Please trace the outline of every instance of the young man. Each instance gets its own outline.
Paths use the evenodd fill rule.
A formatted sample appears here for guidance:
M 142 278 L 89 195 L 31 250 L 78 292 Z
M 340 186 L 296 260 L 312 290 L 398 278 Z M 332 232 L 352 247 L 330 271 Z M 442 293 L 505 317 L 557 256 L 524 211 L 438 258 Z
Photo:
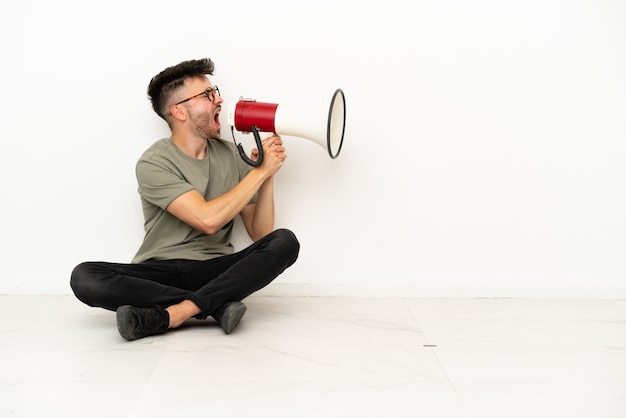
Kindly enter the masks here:
M 118 329 L 123 338 L 130 340 L 164 333 L 192 317 L 204 319 L 211 315 L 228 335 L 235 329 L 246 311 L 243 299 L 268 284 L 296 261 L 300 245 L 292 232 L 284 229 L 274 230 L 273 180 L 287 157 L 281 138 L 275 134 L 263 142 L 264 160 L 258 167 L 251 168 L 241 160 L 233 143 L 221 140 L 219 115 L 223 101 L 216 86 L 212 85 L 208 75 L 213 75 L 214 65 L 210 58 L 186 61 L 166 69 L 151 79 L 148 90 L 154 111 L 167 122 L 171 130 L 171 137 L 157 141 L 138 160 L 136 172 L 145 221 L 145 239 L 130 264 L 87 262 L 79 265 L 72 271 L 71 286 L 77 298 L 88 305 L 116 311 Z M 254 243 L 236 254 L 230 241 L 236 215 L 241 217 L 246 230 Z M 251 154 L 254 160 L 258 154 L 255 149 Z

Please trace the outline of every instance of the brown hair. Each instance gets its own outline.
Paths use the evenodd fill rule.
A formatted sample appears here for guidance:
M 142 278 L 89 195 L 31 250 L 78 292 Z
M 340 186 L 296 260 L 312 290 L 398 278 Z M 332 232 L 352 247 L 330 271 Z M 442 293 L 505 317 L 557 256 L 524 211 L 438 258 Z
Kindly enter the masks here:
M 162 118 L 167 121 L 170 115 L 167 108 L 167 104 L 173 93 L 184 83 L 185 79 L 193 77 L 198 77 L 206 75 L 213 75 L 214 68 L 214 64 L 212 60 L 207 58 L 196 60 L 189 60 L 167 68 L 152 78 L 149 84 L 147 92 L 152 105 L 153 110 Z

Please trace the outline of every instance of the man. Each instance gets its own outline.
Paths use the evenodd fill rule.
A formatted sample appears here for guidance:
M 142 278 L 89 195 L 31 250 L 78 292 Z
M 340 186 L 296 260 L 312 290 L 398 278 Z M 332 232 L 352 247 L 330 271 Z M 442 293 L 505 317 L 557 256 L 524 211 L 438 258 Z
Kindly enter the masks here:
M 157 141 L 138 160 L 136 172 L 145 221 L 145 239 L 130 264 L 91 262 L 81 263 L 72 271 L 71 286 L 77 298 L 88 305 L 116 311 L 118 329 L 123 338 L 130 340 L 164 333 L 179 326 L 189 318 L 205 319 L 212 315 L 227 335 L 236 328 L 246 311 L 243 299 L 268 284 L 296 261 L 300 245 L 292 232 L 284 229 L 274 230 L 274 210 L 273 187 L 274 177 L 287 157 L 281 138 L 275 134 L 263 141 L 264 161 L 257 167 L 251 168 L 241 160 L 233 143 L 221 140 L 219 116 L 223 102 L 217 86 L 212 85 L 208 76 L 213 75 L 214 65 L 210 58 L 182 62 L 161 72 L 150 81 L 148 92 L 154 111 L 167 122 L 171 130 L 171 137 Z M 238 214 L 246 230 L 254 243 L 235 254 L 231 241 L 234 219 Z M 255 150 L 251 154 L 255 160 L 259 152 Z

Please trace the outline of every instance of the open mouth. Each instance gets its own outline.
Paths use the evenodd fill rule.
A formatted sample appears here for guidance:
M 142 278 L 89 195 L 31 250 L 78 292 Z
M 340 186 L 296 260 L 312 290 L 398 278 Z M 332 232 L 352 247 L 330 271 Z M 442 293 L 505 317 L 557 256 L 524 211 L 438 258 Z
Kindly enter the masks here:
M 219 120 L 220 113 L 220 109 L 219 109 L 215 112 L 214 117 L 214 121 L 218 129 L 221 127 L 220 118 Z

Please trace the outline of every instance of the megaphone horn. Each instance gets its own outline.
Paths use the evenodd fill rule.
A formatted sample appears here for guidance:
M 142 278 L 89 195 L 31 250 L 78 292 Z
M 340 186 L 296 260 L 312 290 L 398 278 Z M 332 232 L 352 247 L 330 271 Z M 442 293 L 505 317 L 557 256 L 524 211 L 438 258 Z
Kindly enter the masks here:
M 259 132 L 270 132 L 280 135 L 294 136 L 311 140 L 326 149 L 329 155 L 333 159 L 337 158 L 341 150 L 344 136 L 346 112 L 345 95 L 341 89 L 337 89 L 334 93 L 328 107 L 319 104 L 297 105 L 290 105 L 260 102 L 250 99 L 240 99 L 233 108 L 227 109 L 227 117 L 235 143 L 242 159 L 252 166 L 259 166 L 263 160 L 263 151 Z M 237 143 L 234 134 L 235 129 L 240 132 L 253 132 L 259 153 L 258 158 L 254 161 L 247 157 L 242 145 Z

